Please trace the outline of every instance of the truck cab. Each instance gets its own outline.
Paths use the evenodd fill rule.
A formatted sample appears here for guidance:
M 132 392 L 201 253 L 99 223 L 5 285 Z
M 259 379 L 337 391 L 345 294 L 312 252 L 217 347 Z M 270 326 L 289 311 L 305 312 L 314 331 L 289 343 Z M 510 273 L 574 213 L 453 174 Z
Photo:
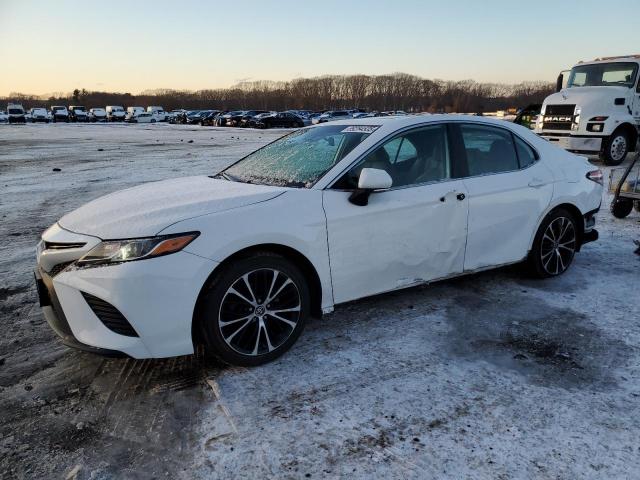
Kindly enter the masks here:
M 599 155 L 606 165 L 618 165 L 622 163 L 629 152 L 636 151 L 640 126 L 640 55 L 601 58 L 593 61 L 577 63 L 568 73 L 563 72 L 558 78 L 557 91 L 545 99 L 535 126 L 535 132 L 544 138 L 571 152 L 587 155 Z

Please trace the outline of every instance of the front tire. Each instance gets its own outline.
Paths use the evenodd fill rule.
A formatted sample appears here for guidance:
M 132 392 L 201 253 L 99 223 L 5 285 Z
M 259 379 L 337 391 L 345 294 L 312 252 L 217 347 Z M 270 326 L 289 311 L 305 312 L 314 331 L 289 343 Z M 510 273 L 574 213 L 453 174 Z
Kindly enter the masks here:
M 629 144 L 630 142 L 627 135 L 624 131 L 618 131 L 606 140 L 601 157 L 606 166 L 618 166 L 625 160 L 629 150 Z
M 578 231 L 576 221 L 570 213 L 563 209 L 558 209 L 547 216 L 542 222 L 534 239 L 533 247 L 529 254 L 527 262 L 531 273 L 537 278 L 546 278 L 560 275 L 568 269 L 572 262 L 578 246 Z
M 282 355 L 293 345 L 304 329 L 310 310 L 310 293 L 306 279 L 298 267 L 282 256 L 268 252 L 257 252 L 246 258 L 239 259 L 226 267 L 206 286 L 201 297 L 198 313 L 198 321 L 207 350 L 226 363 L 239 366 L 257 366 L 271 361 Z

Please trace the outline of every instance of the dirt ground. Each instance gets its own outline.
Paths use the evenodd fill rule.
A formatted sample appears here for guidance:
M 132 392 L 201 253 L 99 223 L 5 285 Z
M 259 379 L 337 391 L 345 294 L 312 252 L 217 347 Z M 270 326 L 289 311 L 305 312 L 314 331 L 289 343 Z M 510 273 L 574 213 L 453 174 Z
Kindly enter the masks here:
M 640 466 L 640 256 L 634 255 L 632 240 L 640 238 L 640 213 L 618 221 L 608 212 L 608 194 L 598 217 L 599 241 L 585 246 L 568 273 L 557 279 L 533 281 L 515 267 L 473 275 L 339 306 L 334 314 L 312 321 L 296 346 L 284 358 L 260 368 L 228 368 L 209 360 L 203 354 L 164 360 L 107 359 L 63 347 L 45 322 L 37 304 L 32 272 L 38 235 L 63 214 L 100 195 L 142 182 L 196 174 L 210 174 L 283 132 L 156 125 L 55 125 L 0 126 L 0 404 L 0 478 L 74 478 L 78 479 L 147 478 L 295 478 L 618 479 L 637 478 Z

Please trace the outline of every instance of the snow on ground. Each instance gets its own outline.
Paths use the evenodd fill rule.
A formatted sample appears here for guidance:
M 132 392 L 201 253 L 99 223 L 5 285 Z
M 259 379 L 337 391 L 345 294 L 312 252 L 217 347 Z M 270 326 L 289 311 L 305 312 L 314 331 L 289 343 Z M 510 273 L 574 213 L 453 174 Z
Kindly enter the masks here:
M 312 323 L 284 359 L 253 369 L 223 367 L 199 354 L 167 360 L 105 359 L 62 347 L 44 321 L 36 302 L 31 272 L 38 235 L 63 214 L 100 195 L 143 182 L 181 176 L 212 173 L 283 132 L 161 125 L 53 125 L 0 126 L 0 279 L 0 413 L 0 477 L 5 478 L 262 478 L 554 478 L 633 478 L 640 469 L 640 305 L 638 301 L 640 257 L 633 255 L 632 239 L 640 237 L 640 213 L 616 220 L 608 212 L 608 195 L 598 217 L 599 241 L 585 246 L 568 273 L 557 279 L 533 282 L 513 267 L 384 295 L 338 307 L 335 313 Z

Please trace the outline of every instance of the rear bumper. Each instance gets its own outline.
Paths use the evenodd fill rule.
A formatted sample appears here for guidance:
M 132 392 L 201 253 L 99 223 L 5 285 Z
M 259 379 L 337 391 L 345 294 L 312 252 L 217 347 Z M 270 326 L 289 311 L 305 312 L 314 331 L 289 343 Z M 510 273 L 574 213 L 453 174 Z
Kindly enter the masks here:
M 548 132 L 543 132 L 538 135 L 565 150 L 572 152 L 598 154 L 601 150 L 604 136 L 578 136 L 574 135 Z

